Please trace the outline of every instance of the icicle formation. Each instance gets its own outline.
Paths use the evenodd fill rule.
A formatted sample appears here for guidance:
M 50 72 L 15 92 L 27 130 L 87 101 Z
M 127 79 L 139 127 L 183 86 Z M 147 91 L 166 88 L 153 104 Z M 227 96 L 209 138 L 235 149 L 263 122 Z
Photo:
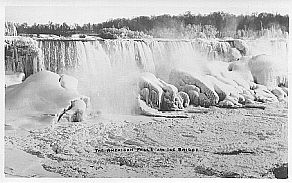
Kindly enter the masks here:
M 77 68 L 78 64 L 77 53 L 76 41 L 64 41 L 54 40 L 46 41 L 42 40 L 39 45 L 42 51 L 45 68 L 47 70 L 57 73 L 62 73 L 67 69 L 72 69 Z
M 166 69 L 169 64 L 176 64 L 182 61 L 184 62 L 188 61 L 189 63 L 198 57 L 203 58 L 208 57 L 208 60 L 234 61 L 240 58 L 246 52 L 242 52 L 238 47 L 231 46 L 228 42 L 213 40 L 196 39 L 194 40 L 113 40 L 91 41 L 87 41 L 99 46 L 95 46 L 96 48 L 100 47 L 105 51 L 109 58 L 111 65 L 120 67 L 120 69 L 128 69 L 128 67 L 134 68 L 140 71 L 156 73 L 160 73 L 161 69 L 166 66 Z M 59 73 L 69 69 L 78 68 L 80 59 L 78 59 L 76 43 L 80 41 L 68 40 L 41 40 L 40 44 L 44 57 L 45 68 L 48 70 Z M 126 62 L 127 67 L 124 67 Z
M 238 59 L 241 55 L 240 51 L 236 48 L 232 48 L 228 42 L 219 42 L 215 40 L 212 41 L 208 40 L 198 39 L 196 40 L 105 40 L 99 41 L 95 40 L 85 40 L 85 42 L 90 42 L 96 47 L 91 51 L 96 52 L 97 47 L 99 49 L 106 53 L 111 65 L 122 70 L 134 69 L 141 72 L 151 72 L 155 74 L 159 74 L 163 79 L 167 78 L 170 71 L 169 66 L 172 65 L 176 65 L 183 61 L 184 63 L 188 62 L 191 63 L 199 57 L 202 58 L 207 56 L 209 60 L 215 60 L 230 61 Z M 32 45 L 33 52 L 38 56 L 38 60 L 30 61 L 22 66 L 27 70 L 26 77 L 40 70 L 45 69 L 57 73 L 63 73 L 69 70 L 75 69 L 79 67 L 82 60 L 78 54 L 80 51 L 77 45 L 80 41 L 73 40 L 51 39 L 45 40 L 47 39 L 37 40 L 39 44 L 31 38 L 14 37 L 20 43 L 30 41 L 28 45 Z M 17 45 L 21 47 L 23 45 L 19 44 Z M 35 65 L 37 65 L 37 70 Z
M 5 39 L 5 71 L 8 72 L 23 72 L 25 75 L 27 77 L 32 74 L 45 69 L 44 68 L 44 67 L 42 54 L 37 41 L 31 38 L 27 37 L 16 37 L 6 36 Z
M 9 22 L 5 22 L 5 36 L 17 36 L 17 30 L 15 25 L 13 24 L 15 23 Z

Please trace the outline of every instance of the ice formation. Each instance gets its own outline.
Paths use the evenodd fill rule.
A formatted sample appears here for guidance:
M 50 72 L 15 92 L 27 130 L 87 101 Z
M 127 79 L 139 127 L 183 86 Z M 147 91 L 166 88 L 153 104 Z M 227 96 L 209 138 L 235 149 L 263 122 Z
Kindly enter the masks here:
M 142 100 L 148 105 L 153 108 L 155 109 L 162 110 L 176 110 L 180 106 L 175 104 L 175 101 L 178 96 L 178 91 L 176 87 L 170 84 L 168 84 L 161 80 L 155 77 L 155 75 L 151 73 L 142 73 L 139 79 L 140 98 Z
M 57 38 L 56 40 L 44 39 L 38 40 L 38 44 L 44 59 L 38 61 L 37 66 L 61 75 L 46 72 L 39 72 L 29 77 L 20 85 L 6 88 L 7 113 L 11 110 L 19 110 L 26 105 L 30 108 L 37 111 L 41 110 L 47 113 L 54 113 L 62 111 L 72 116 L 76 106 L 80 106 L 80 111 L 68 120 L 80 118 L 89 99 L 81 99 L 77 89 L 89 97 L 94 109 L 113 113 L 118 111 L 127 113 L 137 106 L 137 96 L 140 108 L 145 108 L 140 111 L 180 110 L 190 105 L 208 107 L 213 105 L 221 107 L 237 107 L 256 102 L 275 102 L 284 99 L 288 94 L 287 63 L 287 45 L 286 41 L 248 40 L 242 40 L 238 39 L 232 40 L 204 39 L 200 38 L 192 40 L 167 40 L 163 39 L 141 40 L 91 40 L 79 41 L 75 40 L 67 41 Z M 30 88 L 35 88 L 35 100 L 29 100 L 33 95 Z M 73 100 L 79 97 L 79 101 L 74 104 Z M 38 84 L 31 82 L 36 80 Z M 54 91 L 59 94 L 53 95 Z
M 29 77 L 23 82 L 19 84 L 8 86 L 6 89 L 5 99 L 5 103 L 6 121 L 13 122 L 13 118 L 26 118 L 32 115 L 40 116 L 43 115 L 53 115 L 57 116 L 65 110 L 70 112 L 71 116 L 76 115 L 76 111 L 80 112 L 81 111 L 84 113 L 87 106 L 85 102 L 89 103 L 89 99 L 81 94 L 75 89 L 63 87 L 64 86 L 68 86 L 67 80 L 69 84 L 71 79 L 63 80 L 64 76 L 60 78 L 60 75 L 49 71 L 41 71 L 35 74 L 34 74 Z M 61 78 L 62 84 L 59 81 Z M 79 116 L 79 121 L 82 120 Z M 74 82 L 76 80 L 71 78 Z M 68 110 L 66 109 L 71 108 Z

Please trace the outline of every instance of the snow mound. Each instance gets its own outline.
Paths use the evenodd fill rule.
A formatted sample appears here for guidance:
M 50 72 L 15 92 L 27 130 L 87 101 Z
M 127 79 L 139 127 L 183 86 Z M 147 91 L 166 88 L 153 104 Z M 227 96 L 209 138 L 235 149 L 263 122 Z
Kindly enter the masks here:
M 77 90 L 72 89 L 68 89 L 61 86 L 60 79 L 59 75 L 49 71 L 42 71 L 28 77 L 24 82 L 19 84 L 7 87 L 5 97 L 5 101 L 6 123 L 10 124 L 13 121 L 18 121 L 14 118 L 23 120 L 24 118 L 34 116 L 38 116 L 46 114 L 52 114 L 50 115 L 58 114 L 66 108 L 71 105 L 71 101 L 85 96 L 80 95 Z
M 59 80 L 62 87 L 68 89 L 77 90 L 78 82 L 79 81 L 75 78 L 74 77 L 63 74 L 62 76 L 61 74 L 60 80 Z
M 286 64 L 280 60 L 272 56 L 264 54 L 260 55 L 258 55 L 253 57 L 249 60 L 248 65 L 250 69 L 254 79 L 256 83 L 264 85 L 270 88 L 276 87 L 280 85 L 287 87 L 288 87 L 288 82 L 287 69 L 285 66 Z

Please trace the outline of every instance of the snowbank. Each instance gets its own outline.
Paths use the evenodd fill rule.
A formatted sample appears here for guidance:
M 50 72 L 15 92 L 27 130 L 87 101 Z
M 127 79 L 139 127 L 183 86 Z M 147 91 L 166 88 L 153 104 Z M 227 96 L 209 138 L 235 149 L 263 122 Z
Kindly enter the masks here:
M 6 124 L 18 125 L 12 123 L 17 119 L 15 123 L 21 123 L 25 118 L 29 118 L 38 119 L 38 116 L 52 114 L 50 115 L 58 114 L 71 105 L 71 101 L 82 98 L 83 96 L 79 94 L 77 90 L 68 89 L 61 86 L 60 79 L 59 75 L 49 71 L 42 71 L 28 77 L 24 82 L 17 85 L 7 87 L 5 97 Z M 32 122 L 34 120 L 27 120 Z

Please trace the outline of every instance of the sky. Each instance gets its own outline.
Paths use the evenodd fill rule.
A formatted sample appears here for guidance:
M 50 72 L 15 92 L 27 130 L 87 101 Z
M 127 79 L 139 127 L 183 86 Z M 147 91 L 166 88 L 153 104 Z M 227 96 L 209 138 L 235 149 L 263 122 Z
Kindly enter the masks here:
M 279 13 L 283 15 L 289 13 L 289 7 L 291 7 L 289 0 L 209 0 L 131 0 L 94 0 L 45 0 L 29 0 L 25 1 L 19 0 L 6 0 L 5 5 L 5 20 L 20 23 L 26 22 L 30 25 L 34 23 L 47 23 L 51 21 L 54 23 L 61 23 L 65 22 L 71 25 L 75 23 L 81 24 L 88 23 L 99 23 L 110 19 L 119 18 L 131 18 L 144 15 L 145 16 L 168 14 L 173 15 L 178 15 L 190 11 L 194 14 L 208 14 L 212 12 L 221 11 L 238 15 L 239 14 L 250 14 L 254 12 L 262 12 Z

